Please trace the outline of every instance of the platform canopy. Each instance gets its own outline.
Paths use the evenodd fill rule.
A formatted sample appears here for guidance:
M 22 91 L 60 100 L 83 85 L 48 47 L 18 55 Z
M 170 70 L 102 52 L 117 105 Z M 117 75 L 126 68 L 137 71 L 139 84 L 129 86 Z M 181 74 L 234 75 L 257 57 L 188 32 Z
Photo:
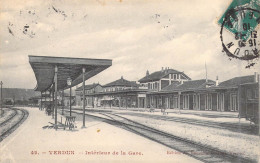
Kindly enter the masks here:
M 82 77 L 83 79 L 83 68 L 85 68 L 85 77 L 84 79 L 86 80 L 92 77 L 111 66 L 112 64 L 112 60 L 104 59 L 99 59 L 77 58 L 60 57 L 40 56 L 33 56 L 29 55 L 29 63 L 30 63 L 33 70 L 34 71 L 37 82 L 37 87 L 36 85 L 35 91 L 40 91 L 42 92 L 47 90 L 50 89 L 53 84 L 54 80 L 55 72 L 55 67 L 58 69 L 57 74 L 57 89 L 59 90 L 63 90 L 76 85 L 83 82 Z M 66 83 L 68 78 L 71 78 L 72 82 L 70 86 Z

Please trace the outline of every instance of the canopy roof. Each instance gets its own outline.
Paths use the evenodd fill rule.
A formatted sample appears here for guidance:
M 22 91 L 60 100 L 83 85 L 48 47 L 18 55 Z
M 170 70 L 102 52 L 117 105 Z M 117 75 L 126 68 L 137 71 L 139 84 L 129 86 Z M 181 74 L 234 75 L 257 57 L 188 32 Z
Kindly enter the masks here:
M 57 84 L 58 90 L 61 90 L 69 88 L 79 84 L 79 83 L 83 82 L 83 76 L 82 69 L 84 68 L 86 69 L 85 74 L 85 80 L 86 80 L 94 76 L 112 65 L 112 60 L 104 59 L 99 59 L 77 58 L 60 57 L 40 56 L 33 56 L 29 55 L 29 62 L 35 74 L 36 79 L 37 81 L 37 85 L 35 89 L 33 90 L 38 91 L 45 91 L 51 88 L 52 85 L 54 81 L 55 70 L 55 66 L 57 66 L 58 70 L 57 77 Z M 67 79 L 70 77 L 72 80 L 71 86 L 67 85 Z

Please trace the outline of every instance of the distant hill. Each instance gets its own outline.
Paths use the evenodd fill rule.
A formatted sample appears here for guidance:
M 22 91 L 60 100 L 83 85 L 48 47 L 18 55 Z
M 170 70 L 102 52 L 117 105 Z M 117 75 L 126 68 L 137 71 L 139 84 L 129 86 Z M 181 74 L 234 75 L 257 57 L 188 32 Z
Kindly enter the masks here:
M 12 99 L 14 100 L 15 98 L 15 101 L 20 100 L 22 101 L 27 100 L 25 101 L 29 100 L 29 98 L 37 96 L 41 95 L 40 94 L 40 92 L 37 92 L 32 89 L 15 88 L 3 88 L 3 93 L 2 91 L 3 96 L 3 100 L 6 99 Z M 1 98 L 1 93 L 0 96 Z

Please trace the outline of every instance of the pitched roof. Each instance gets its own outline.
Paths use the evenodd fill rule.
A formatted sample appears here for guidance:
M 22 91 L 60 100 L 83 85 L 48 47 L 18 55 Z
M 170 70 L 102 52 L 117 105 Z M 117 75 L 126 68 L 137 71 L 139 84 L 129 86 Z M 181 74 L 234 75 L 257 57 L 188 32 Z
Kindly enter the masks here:
M 254 75 L 248 75 L 250 76 L 246 76 L 236 77 L 222 82 L 217 86 L 222 87 L 236 87 L 241 84 L 250 83 L 254 82 Z
M 97 86 L 101 84 L 97 83 L 92 83 L 94 84 L 86 85 L 85 86 L 85 90 L 89 90 L 96 87 Z M 80 91 L 84 88 L 81 86 L 79 87 L 74 91 Z
M 211 80 L 208 80 L 208 82 L 206 82 L 206 79 L 202 79 L 198 80 L 192 80 L 183 82 L 183 84 L 180 84 L 174 83 L 162 89 L 162 91 L 168 91 L 189 90 L 204 88 L 206 88 L 206 85 L 215 85 L 215 81 Z
M 189 80 L 190 80 L 192 79 L 185 74 L 183 73 L 185 72 L 181 72 L 173 69 L 165 69 L 167 70 L 163 70 L 154 72 L 151 74 L 147 76 L 146 76 L 139 80 L 139 82 L 143 83 L 141 82 L 157 81 L 164 77 L 165 76 L 169 74 L 175 73 L 177 74 L 181 74 L 187 78 Z
M 181 83 L 177 81 L 175 82 L 174 82 L 171 84 L 163 88 L 162 91 L 166 91 L 175 90 Z
M 134 81 L 129 81 L 122 78 L 124 77 L 121 77 L 121 78 L 117 80 L 107 84 L 102 87 L 120 86 L 132 87 L 136 87 L 139 85 Z

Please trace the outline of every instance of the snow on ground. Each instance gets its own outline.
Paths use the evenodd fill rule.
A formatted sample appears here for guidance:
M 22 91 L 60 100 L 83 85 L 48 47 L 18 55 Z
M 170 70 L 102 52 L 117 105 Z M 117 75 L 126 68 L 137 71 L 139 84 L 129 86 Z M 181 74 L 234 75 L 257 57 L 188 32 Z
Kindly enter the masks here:
M 127 131 L 89 117 L 86 117 L 86 128 L 82 129 L 82 121 L 77 121 L 78 128 L 73 131 L 66 130 L 42 129 L 43 126 L 50 125 L 48 122 L 54 122 L 51 116 L 46 116 L 44 111 L 40 111 L 36 108 L 24 108 L 29 111 L 30 114 L 27 120 L 14 132 L 0 143 L 0 163 L 12 162 L 27 163 L 31 162 L 35 163 L 40 162 L 101 162 L 200 162 L 196 160 L 159 144 Z M 137 152 L 141 155 L 129 155 L 132 153 Z M 168 150 L 176 154 L 167 154 Z M 125 152 L 127 155 L 121 155 L 121 151 Z M 58 120 L 62 117 L 59 115 Z M 55 153 L 53 151 L 61 151 Z

